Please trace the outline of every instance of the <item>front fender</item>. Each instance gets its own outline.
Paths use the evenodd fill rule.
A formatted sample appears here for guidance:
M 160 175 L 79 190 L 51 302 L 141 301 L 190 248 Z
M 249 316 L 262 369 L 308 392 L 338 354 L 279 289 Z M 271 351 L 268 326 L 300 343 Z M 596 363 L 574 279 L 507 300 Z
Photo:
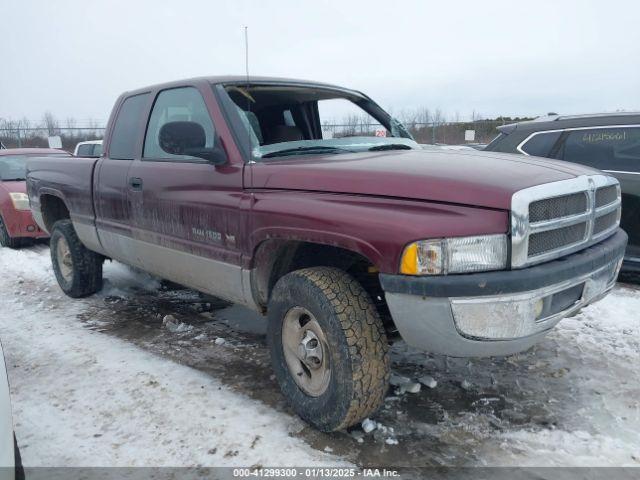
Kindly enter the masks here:
M 352 195 L 289 191 L 255 191 L 251 219 L 251 231 L 247 247 L 250 252 L 255 252 L 256 247 L 265 240 L 274 239 L 304 241 L 340 247 L 364 256 L 383 273 L 397 273 L 401 254 L 407 244 L 421 239 L 504 233 L 508 231 L 508 211 L 422 201 Z
M 371 244 L 363 239 L 338 232 L 289 227 L 265 227 L 253 232 L 251 238 L 251 242 L 254 246 L 253 251 L 263 242 L 269 240 L 296 241 L 313 243 L 342 248 L 359 254 L 370 260 L 372 264 L 378 265 L 382 258 L 382 253 Z

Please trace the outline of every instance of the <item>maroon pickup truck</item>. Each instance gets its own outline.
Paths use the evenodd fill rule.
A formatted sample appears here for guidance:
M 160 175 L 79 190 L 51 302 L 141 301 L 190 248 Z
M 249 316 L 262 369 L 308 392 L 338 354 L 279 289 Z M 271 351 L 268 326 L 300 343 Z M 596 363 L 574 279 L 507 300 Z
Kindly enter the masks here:
M 420 149 L 403 126 L 361 92 L 314 82 L 269 78 L 214 77 L 180 81 L 127 92 L 118 99 L 107 127 L 102 158 L 34 159 L 28 163 L 28 193 L 35 220 L 49 233 L 53 267 L 61 289 L 73 298 L 92 294 L 101 288 L 103 260 L 114 259 L 184 285 L 249 307 L 268 315 L 268 336 L 274 369 L 284 395 L 301 417 L 322 430 L 339 430 L 362 420 L 382 404 L 389 382 L 389 341 L 399 336 L 408 344 L 432 352 L 456 356 L 506 355 L 527 349 L 540 340 L 558 321 L 604 296 L 614 285 L 628 238 L 620 228 L 620 190 L 617 180 L 596 170 L 565 162 L 506 154 Z M 326 129 L 337 102 L 357 109 L 367 122 L 338 133 Z

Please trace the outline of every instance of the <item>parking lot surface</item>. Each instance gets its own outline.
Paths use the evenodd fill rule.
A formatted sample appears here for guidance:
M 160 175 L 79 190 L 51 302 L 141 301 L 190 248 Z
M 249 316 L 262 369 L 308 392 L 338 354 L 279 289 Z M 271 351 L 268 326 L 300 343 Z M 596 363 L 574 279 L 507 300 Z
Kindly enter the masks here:
M 540 345 L 522 354 L 497 359 L 461 359 L 425 354 L 398 343 L 392 348 L 394 383 L 380 412 L 364 428 L 330 434 L 319 433 L 302 423 L 286 406 L 271 371 L 264 335 L 265 319 L 250 311 L 156 279 L 113 262 L 105 265 L 105 287 L 99 295 L 76 301 L 62 295 L 52 274 L 47 245 L 41 244 L 21 250 L 0 249 L 0 330 L 11 381 L 16 432 L 26 465 L 121 465 L 235 465 L 250 466 L 351 464 L 402 467 L 453 465 L 541 465 L 583 466 L 588 465 L 640 466 L 640 288 L 620 283 L 609 297 L 561 323 Z

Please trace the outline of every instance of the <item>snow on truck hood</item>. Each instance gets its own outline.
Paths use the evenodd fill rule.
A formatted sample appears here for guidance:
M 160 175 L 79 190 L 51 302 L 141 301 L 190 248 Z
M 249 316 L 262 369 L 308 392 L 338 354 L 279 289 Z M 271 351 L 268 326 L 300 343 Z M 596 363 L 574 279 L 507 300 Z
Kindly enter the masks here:
M 571 163 L 521 155 L 473 151 L 456 151 L 394 150 L 393 151 L 353 153 L 336 155 L 321 155 L 275 158 L 252 164 L 252 187 L 262 189 L 298 190 L 405 198 L 443 202 L 509 210 L 513 193 L 528 187 L 567 179 L 599 172 L 593 169 Z

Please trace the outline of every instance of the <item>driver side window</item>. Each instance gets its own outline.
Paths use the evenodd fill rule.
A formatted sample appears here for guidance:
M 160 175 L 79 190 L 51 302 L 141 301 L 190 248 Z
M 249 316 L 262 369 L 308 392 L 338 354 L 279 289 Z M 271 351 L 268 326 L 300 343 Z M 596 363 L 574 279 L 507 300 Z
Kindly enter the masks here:
M 177 155 L 168 153 L 161 148 L 159 140 L 160 131 L 165 124 L 173 122 L 195 122 L 203 128 L 206 138 L 205 148 L 212 148 L 214 144 L 214 127 L 201 94 L 195 87 L 181 87 L 162 91 L 158 95 L 154 104 L 149 120 L 146 133 L 143 154 L 143 159 L 166 159 L 178 161 L 188 161 L 193 160 L 202 161 L 202 159 L 187 155 Z

